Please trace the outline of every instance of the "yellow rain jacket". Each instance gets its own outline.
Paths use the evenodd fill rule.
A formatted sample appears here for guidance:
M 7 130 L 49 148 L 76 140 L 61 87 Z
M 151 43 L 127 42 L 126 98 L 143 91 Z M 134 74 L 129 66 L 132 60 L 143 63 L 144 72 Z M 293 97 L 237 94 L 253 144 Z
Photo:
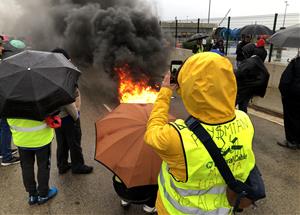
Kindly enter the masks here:
M 178 93 L 181 97 L 185 107 L 189 114 L 200 120 L 206 129 L 210 128 L 215 129 L 220 125 L 226 125 L 231 122 L 235 123 L 235 120 L 240 120 L 246 124 L 243 131 L 237 130 L 239 137 L 243 139 L 243 143 L 245 147 L 245 156 L 248 159 L 243 161 L 246 165 L 233 174 L 243 181 L 247 178 L 255 163 L 253 151 L 251 147 L 254 130 L 250 120 L 247 115 L 242 112 L 235 109 L 235 103 L 237 88 L 232 66 L 229 60 L 215 53 L 205 52 L 206 53 L 195 54 L 186 61 L 179 72 L 178 79 L 179 88 Z M 188 132 L 182 132 L 173 125 L 184 126 L 184 121 L 178 119 L 175 123 L 168 123 L 168 116 L 170 100 L 172 93 L 171 89 L 163 87 L 160 91 L 149 119 L 144 139 L 158 154 L 163 159 L 162 170 L 158 179 L 161 184 L 161 176 L 171 180 L 174 186 L 181 189 L 191 187 L 187 168 L 198 169 L 190 165 L 198 165 L 197 162 L 186 160 L 186 157 L 192 153 L 188 150 L 193 147 L 189 142 L 185 143 L 184 141 L 189 141 Z M 177 212 L 166 203 L 166 198 L 163 193 L 170 191 L 172 195 L 171 185 L 165 188 L 160 185 L 156 203 L 157 210 L 159 215 L 188 214 L 190 213 Z M 204 156 L 198 167 L 203 166 L 202 162 L 212 160 L 203 146 L 198 149 L 199 157 Z M 219 173 L 215 176 L 221 181 L 220 186 L 225 184 Z M 226 197 L 222 206 L 226 209 L 229 206 Z M 218 141 L 212 137 L 220 149 L 222 142 Z M 214 205 L 209 202 L 212 207 L 218 208 L 220 205 Z M 204 176 L 205 172 L 197 175 Z M 190 203 L 194 203 L 192 197 Z M 221 214 L 219 210 L 216 214 Z M 200 140 L 196 140 L 201 144 Z M 212 182 L 212 186 L 216 185 Z

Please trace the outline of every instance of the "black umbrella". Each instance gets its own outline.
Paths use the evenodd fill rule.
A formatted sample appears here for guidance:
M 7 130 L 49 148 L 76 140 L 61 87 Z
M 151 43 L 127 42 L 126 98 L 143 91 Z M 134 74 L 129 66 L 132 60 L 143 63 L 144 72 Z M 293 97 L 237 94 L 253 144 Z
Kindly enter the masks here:
M 193 35 L 186 41 L 189 42 L 194 41 L 199 39 L 203 39 L 208 37 L 208 35 L 201 33 L 197 33 Z
M 243 35 L 272 35 L 273 33 L 273 31 L 266 26 L 262 25 L 252 24 L 254 25 L 247 25 L 242 28 L 241 28 L 240 33 L 241 35 L 245 34 Z
M 287 47 L 300 48 L 300 24 L 296 24 L 296 25 L 291 26 L 283 30 L 280 30 L 271 37 L 271 43 L 279 47 Z
M 71 103 L 75 101 L 75 87 L 79 78 L 80 72 L 76 67 L 61 54 L 56 53 L 33 51 L 25 51 L 7 58 L 0 64 L 0 116 L 10 118 L 21 118 L 38 120 L 42 120 L 48 115 L 54 112 L 61 106 Z

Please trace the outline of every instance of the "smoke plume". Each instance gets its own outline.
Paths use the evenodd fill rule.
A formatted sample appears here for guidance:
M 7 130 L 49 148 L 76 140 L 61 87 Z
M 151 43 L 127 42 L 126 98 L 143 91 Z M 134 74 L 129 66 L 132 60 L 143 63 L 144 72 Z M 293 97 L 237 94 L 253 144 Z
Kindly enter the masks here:
M 118 80 L 113 68 L 128 64 L 132 70 L 131 74 L 136 81 L 146 76 L 150 79 L 150 84 L 155 83 L 162 75 L 166 68 L 168 56 L 168 49 L 165 44 L 161 32 L 158 19 L 151 14 L 150 8 L 144 1 L 136 0 L 27 0 L 15 0 L 16 4 L 23 10 L 14 28 L 14 34 L 24 37 L 31 42 L 32 48 L 40 50 L 51 50 L 57 47 L 65 48 L 70 54 L 75 62 L 85 66 L 93 66 L 97 72 L 105 73 L 114 80 Z

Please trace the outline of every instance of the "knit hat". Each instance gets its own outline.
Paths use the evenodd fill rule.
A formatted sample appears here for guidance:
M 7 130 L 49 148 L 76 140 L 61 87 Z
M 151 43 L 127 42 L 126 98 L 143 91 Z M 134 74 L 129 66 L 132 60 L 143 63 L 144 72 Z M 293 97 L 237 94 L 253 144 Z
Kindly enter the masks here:
M 257 47 L 263 47 L 265 44 L 265 40 L 263 39 L 259 39 L 256 44 Z

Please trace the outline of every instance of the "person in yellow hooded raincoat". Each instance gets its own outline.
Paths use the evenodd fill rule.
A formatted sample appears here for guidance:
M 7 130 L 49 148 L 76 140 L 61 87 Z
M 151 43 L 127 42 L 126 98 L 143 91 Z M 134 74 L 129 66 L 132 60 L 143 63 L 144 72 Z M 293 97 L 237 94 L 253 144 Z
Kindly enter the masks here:
M 156 204 L 157 211 L 159 215 L 204 214 L 232 214 L 232 209 L 226 197 L 226 184 L 205 147 L 201 142 L 186 125 L 184 120 L 178 119 L 174 122 L 168 123 L 168 114 L 172 93 L 176 88 L 188 113 L 198 119 L 217 145 L 236 179 L 245 182 L 256 161 L 252 149 L 252 141 L 254 133 L 253 126 L 248 116 L 243 112 L 235 109 L 235 104 L 237 88 L 232 66 L 229 60 L 215 53 L 206 52 L 190 56 L 182 66 L 177 76 L 177 86 L 170 85 L 170 72 L 166 75 L 149 119 L 146 132 L 144 138 L 145 142 L 153 148 L 163 160 L 161 171 L 158 177 L 159 189 Z

